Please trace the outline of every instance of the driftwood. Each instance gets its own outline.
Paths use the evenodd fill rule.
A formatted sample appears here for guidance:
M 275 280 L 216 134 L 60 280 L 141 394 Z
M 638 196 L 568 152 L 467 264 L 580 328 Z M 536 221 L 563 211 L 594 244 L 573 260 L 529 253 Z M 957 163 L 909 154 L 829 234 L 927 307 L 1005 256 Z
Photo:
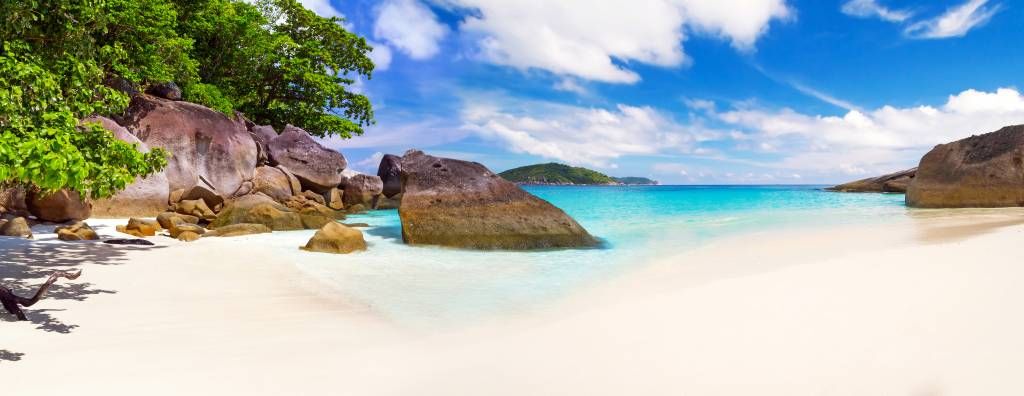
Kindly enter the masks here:
M 15 294 L 9 288 L 0 287 L 0 302 L 9 313 L 16 315 L 19 320 L 28 320 L 20 307 L 29 307 L 33 305 L 42 298 L 44 294 L 52 284 L 62 277 L 71 280 L 78 278 L 81 274 L 81 269 L 75 272 L 69 271 L 56 271 L 51 274 L 47 281 L 42 284 L 36 292 L 33 297 L 29 298 L 22 297 Z

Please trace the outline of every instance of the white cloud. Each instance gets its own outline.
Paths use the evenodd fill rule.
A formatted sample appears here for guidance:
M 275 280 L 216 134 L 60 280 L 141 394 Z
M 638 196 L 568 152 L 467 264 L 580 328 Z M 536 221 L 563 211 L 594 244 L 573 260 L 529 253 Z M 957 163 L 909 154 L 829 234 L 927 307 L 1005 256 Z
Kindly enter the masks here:
M 375 65 L 374 71 L 384 71 L 389 68 L 392 58 L 392 53 L 390 48 L 386 45 L 382 43 L 378 43 L 370 42 L 369 44 L 374 48 L 368 55 Z
M 461 116 L 465 128 L 485 138 L 499 141 L 514 152 L 525 153 L 578 165 L 587 165 L 608 168 L 616 167 L 614 159 L 628 155 L 650 155 L 665 151 L 680 153 L 690 152 L 699 142 L 717 138 L 717 134 L 701 128 L 684 126 L 653 108 L 619 105 L 612 109 L 590 108 L 540 102 L 496 103 L 478 98 L 469 101 Z
M 849 0 L 841 6 L 841 10 L 844 14 L 856 17 L 865 18 L 877 17 L 885 21 L 894 22 L 902 22 L 913 16 L 912 12 L 908 10 L 896 10 L 890 9 L 880 4 L 875 0 Z
M 437 20 L 436 15 L 427 7 L 416 0 L 389 0 L 379 7 L 374 29 L 374 35 L 414 59 L 420 60 L 431 58 L 440 51 L 439 43 L 448 33 L 448 28 Z
M 323 17 L 337 17 L 342 18 L 345 16 L 331 4 L 329 0 L 300 0 L 299 2 L 306 8 Z
M 375 152 L 365 159 L 359 161 L 354 164 L 357 169 L 362 171 L 368 174 L 375 174 L 384 155 L 384 153 L 377 151 L 379 152 Z
M 831 169 L 850 174 L 863 174 L 890 171 L 909 165 L 935 145 L 960 139 L 970 135 L 994 131 L 1004 126 L 1024 123 L 1024 97 L 1015 89 L 1003 88 L 990 93 L 971 89 L 952 96 L 940 107 L 924 106 L 902 108 L 887 106 L 866 112 L 852 110 L 841 116 L 808 115 L 789 110 L 737 109 L 713 114 L 716 118 L 732 127 L 748 131 L 756 141 L 785 149 L 780 160 L 766 165 L 793 170 L 822 170 Z
M 629 2 L 612 0 L 519 0 L 441 0 L 452 6 L 472 10 L 461 26 L 461 30 L 475 37 L 479 57 L 486 61 L 523 70 L 540 69 L 559 75 L 612 83 L 636 83 L 641 77 L 627 66 L 631 62 L 667 67 L 682 65 L 688 60 L 681 47 L 687 30 L 729 39 L 736 48 L 750 50 L 772 20 L 789 18 L 793 13 L 783 0 L 638 0 Z
M 584 95 L 588 94 L 587 89 L 581 85 L 575 80 L 570 78 L 564 78 L 555 84 L 553 87 L 555 90 L 575 93 L 579 95 Z
M 935 39 L 965 36 L 971 29 L 984 25 L 1003 7 L 999 4 L 987 7 L 988 0 L 970 0 L 958 6 L 950 8 L 943 14 L 937 17 L 912 24 L 903 31 L 908 37 L 924 39 Z

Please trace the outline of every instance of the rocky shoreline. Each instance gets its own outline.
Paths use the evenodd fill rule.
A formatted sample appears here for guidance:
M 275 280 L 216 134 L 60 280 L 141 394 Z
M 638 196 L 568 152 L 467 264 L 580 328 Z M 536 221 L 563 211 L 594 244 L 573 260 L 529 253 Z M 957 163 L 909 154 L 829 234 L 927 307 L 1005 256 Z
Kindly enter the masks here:
M 366 249 L 361 231 L 338 223 L 348 214 L 380 209 L 398 209 L 403 222 L 403 236 L 407 243 L 478 249 L 527 249 L 595 246 L 596 240 L 564 212 L 497 176 L 481 164 L 430 156 L 412 149 L 403 156 L 385 155 L 375 176 L 350 170 L 344 154 L 321 145 L 308 132 L 289 124 L 278 133 L 272 126 L 254 124 L 237 111 L 232 118 L 204 106 L 179 100 L 177 95 L 154 96 L 152 92 L 135 95 L 124 114 L 114 118 L 92 117 L 83 122 L 98 122 L 118 139 L 135 145 L 143 153 L 158 147 L 170 153 L 167 166 L 159 172 L 137 180 L 110 198 L 87 200 L 75 191 L 62 190 L 47 195 L 29 188 L 13 187 L 0 191 L 0 235 L 26 237 L 24 230 L 33 223 L 68 223 L 67 240 L 98 239 L 83 220 L 91 217 L 131 219 L 117 230 L 140 239 L 160 234 L 184 241 L 287 230 L 319 229 L 303 250 L 342 253 Z

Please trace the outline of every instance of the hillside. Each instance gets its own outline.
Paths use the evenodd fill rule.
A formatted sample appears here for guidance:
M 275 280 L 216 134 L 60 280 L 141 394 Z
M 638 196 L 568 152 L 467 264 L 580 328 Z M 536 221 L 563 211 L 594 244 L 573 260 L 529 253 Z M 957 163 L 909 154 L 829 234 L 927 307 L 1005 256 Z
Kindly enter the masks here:
M 522 184 L 574 185 L 609 185 L 632 184 L 656 184 L 655 181 L 644 178 L 627 177 L 623 178 L 615 178 L 596 171 L 580 167 L 576 167 L 555 163 L 550 163 L 526 166 L 507 170 L 498 174 L 507 180 Z
M 656 185 L 660 183 L 655 180 L 643 177 L 613 177 L 618 183 L 626 185 Z

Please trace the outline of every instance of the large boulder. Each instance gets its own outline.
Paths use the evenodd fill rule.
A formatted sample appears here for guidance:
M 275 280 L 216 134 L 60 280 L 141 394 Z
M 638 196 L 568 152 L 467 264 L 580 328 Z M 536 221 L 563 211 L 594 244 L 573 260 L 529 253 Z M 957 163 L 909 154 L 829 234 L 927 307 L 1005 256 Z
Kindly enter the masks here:
M 125 188 L 111 197 L 93 201 L 93 216 L 102 217 L 154 216 L 166 210 L 170 191 L 166 171 L 161 171 L 144 178 L 137 178 Z M 112 133 L 116 139 L 135 145 L 136 149 L 144 153 L 150 152 L 150 148 L 129 131 L 112 120 L 105 117 L 93 116 L 82 121 L 87 122 L 97 122 Z
M 361 231 L 346 226 L 336 222 L 332 222 L 326 224 L 318 230 L 302 249 L 307 251 L 322 252 L 340 254 L 345 254 L 357 251 L 366 250 L 366 243 Z
M 210 223 L 209 228 L 213 229 L 234 224 L 249 223 L 262 224 L 275 231 L 288 230 L 299 230 L 304 228 L 302 219 L 299 213 L 285 206 L 262 194 L 254 194 L 240 197 L 228 201 L 215 220 Z
M 349 170 L 344 170 L 341 186 L 344 191 L 343 200 L 345 206 L 363 205 L 365 207 L 372 207 L 376 196 L 380 195 L 383 188 L 383 184 L 381 178 L 377 176 L 364 174 Z
M 92 205 L 90 201 L 77 192 L 65 189 L 50 193 L 45 193 L 31 188 L 27 197 L 27 204 L 29 212 L 40 220 L 58 223 L 75 220 L 84 220 L 91 216 Z
M 986 207 L 1009 207 L 1024 206 L 1024 125 L 1003 127 L 998 131 L 971 137 L 954 142 L 936 146 L 922 158 L 915 177 L 907 190 L 906 200 L 907 206 L 927 208 Z
M 26 195 L 27 195 L 26 189 L 21 185 L 14 185 L 5 187 L 0 184 L 0 213 L 16 213 L 23 214 L 27 213 Z
M 861 192 L 884 193 L 905 193 L 910 183 L 915 176 L 917 168 L 911 169 L 871 178 L 864 179 L 827 188 L 828 191 L 843 192 Z
M 430 156 L 420 151 L 411 150 L 402 157 L 402 197 L 399 211 L 404 242 L 411 244 L 421 244 L 480 249 L 533 249 L 595 246 L 597 242 L 583 227 L 557 207 L 526 192 L 515 184 L 505 180 L 478 163 Z
M 219 112 L 194 103 L 167 100 L 148 95 L 137 95 L 133 99 L 124 117 L 117 120 L 150 148 L 157 147 L 165 149 L 170 155 L 165 172 L 167 176 L 170 191 L 181 189 L 187 190 L 202 183 L 200 177 L 208 181 L 213 190 L 222 195 L 226 196 L 238 191 L 244 182 L 252 179 L 257 159 L 256 144 L 242 120 L 231 119 Z
M 341 184 L 341 172 L 347 167 L 347 162 L 343 155 L 337 151 L 325 148 L 318 143 L 305 131 L 296 127 L 287 125 L 280 135 L 270 141 L 268 147 L 272 163 L 283 165 L 295 175 L 301 181 L 303 188 L 322 193 Z
M 401 192 L 401 157 L 390 154 L 386 154 L 382 158 L 378 168 L 377 175 L 382 180 L 382 192 L 386 197 L 390 198 Z
M 269 150 L 268 146 L 270 141 L 278 136 L 273 127 L 268 125 L 254 125 L 248 129 L 255 142 L 257 147 L 258 165 L 264 165 L 269 164 Z
M 289 199 L 293 194 L 292 187 L 288 175 L 279 168 L 267 166 L 260 166 L 255 169 L 253 181 L 255 193 L 261 193 L 279 202 L 283 202 Z

